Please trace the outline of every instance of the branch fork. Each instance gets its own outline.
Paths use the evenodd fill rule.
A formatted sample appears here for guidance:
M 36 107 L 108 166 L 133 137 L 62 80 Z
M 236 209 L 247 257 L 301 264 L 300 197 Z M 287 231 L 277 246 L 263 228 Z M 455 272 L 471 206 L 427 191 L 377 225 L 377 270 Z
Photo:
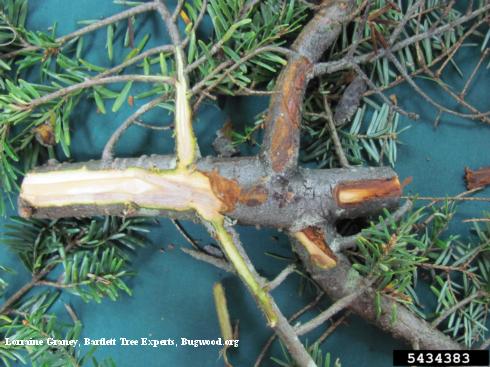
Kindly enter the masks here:
M 183 47 L 173 16 L 162 1 L 154 0 L 149 7 L 159 12 L 169 32 L 176 62 L 175 95 L 175 118 L 176 156 L 155 156 L 132 159 L 113 159 L 112 148 L 125 128 L 139 117 L 129 118 L 115 134 L 106 147 L 102 161 L 46 166 L 27 174 L 22 185 L 19 201 L 20 214 L 26 217 L 48 217 L 108 215 L 164 215 L 169 217 L 199 220 L 216 239 L 230 264 L 253 296 L 268 322 L 285 344 L 298 365 L 311 367 L 315 364 L 297 337 L 346 306 L 395 336 L 411 342 L 416 338 L 421 347 L 432 349 L 459 349 L 458 345 L 401 306 L 399 310 L 400 323 L 394 325 L 385 314 L 377 320 L 370 286 L 354 275 L 350 262 L 340 253 L 342 239 L 334 230 L 336 221 L 343 218 L 355 218 L 398 207 L 403 188 L 395 172 L 387 167 L 368 168 L 348 167 L 342 169 L 312 170 L 298 167 L 298 157 L 302 102 L 308 83 L 319 67 L 315 66 L 325 50 L 335 42 L 345 21 L 349 19 L 354 11 L 355 0 L 332 1 L 324 0 L 320 9 L 294 42 L 287 66 L 282 72 L 270 102 L 263 147 L 260 157 L 221 158 L 201 158 L 192 123 L 192 114 Z M 311 324 L 294 329 L 282 314 L 269 292 L 289 274 L 289 269 L 269 284 L 256 272 L 228 218 L 241 224 L 267 226 L 285 230 L 290 234 L 294 248 L 312 276 L 329 296 L 337 301 L 336 306 Z M 383 297 L 382 308 L 385 313 L 391 308 L 392 301 Z M 146 107 L 152 108 L 160 102 L 156 100 Z M 349 285 L 355 284 L 359 290 L 353 292 Z M 215 260 L 200 258 L 224 266 Z

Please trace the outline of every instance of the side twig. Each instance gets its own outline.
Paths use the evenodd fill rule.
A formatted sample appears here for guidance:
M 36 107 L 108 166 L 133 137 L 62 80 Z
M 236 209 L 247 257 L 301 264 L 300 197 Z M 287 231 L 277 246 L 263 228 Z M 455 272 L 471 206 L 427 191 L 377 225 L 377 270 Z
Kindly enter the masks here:
M 374 281 L 372 278 L 364 286 L 359 288 L 353 292 L 346 296 L 338 300 L 331 305 L 328 309 L 324 311 L 314 318 L 307 322 L 295 328 L 296 333 L 301 336 L 313 330 L 321 325 L 339 312 L 343 310 L 349 306 L 355 299 L 361 295 L 370 288 Z
M 288 320 L 290 324 L 301 316 L 308 311 L 316 306 L 320 302 L 324 295 L 324 292 L 319 292 L 313 301 L 303 307 L 292 315 Z M 253 367 L 259 367 L 262 363 L 269 349 L 274 341 L 278 337 L 274 333 L 267 341 L 264 345 L 260 353 L 255 362 Z
M 236 273 L 232 266 L 225 260 L 208 254 L 202 251 L 182 247 L 181 250 L 185 253 L 198 260 L 205 262 L 225 271 L 231 273 Z
M 107 142 L 103 150 L 102 156 L 102 160 L 107 161 L 111 161 L 113 158 L 113 152 L 116 144 L 119 140 L 125 131 L 133 124 L 144 114 L 156 107 L 166 98 L 164 97 L 158 97 L 140 107 L 140 108 L 123 122 L 115 131 Z
M 273 280 L 269 282 L 267 286 L 270 291 L 274 290 L 275 289 L 283 283 L 286 278 L 296 270 L 296 268 L 294 264 L 290 265 L 289 265 L 278 274 Z
M 132 8 L 117 14 L 91 24 L 67 35 L 58 38 L 54 41 L 61 46 L 69 41 L 109 25 L 125 19 L 130 18 L 136 15 L 154 10 L 157 6 L 152 2 L 144 4 Z M 18 50 L 13 51 L 0 56 L 1 59 L 8 59 L 23 53 L 36 51 L 42 49 L 40 46 L 31 45 Z
M 348 236 L 335 239 L 331 245 L 333 252 L 339 252 L 356 247 L 360 234 Z M 401 219 L 407 212 L 411 210 L 413 204 L 411 200 L 407 200 L 401 207 L 391 214 L 390 219 L 386 222 L 389 224 L 394 221 L 395 222 Z M 375 227 L 381 231 L 383 224 L 379 224 Z
M 488 292 L 482 291 L 478 291 L 456 303 L 456 304 L 451 307 L 447 309 L 430 324 L 435 328 L 441 324 L 445 319 L 458 310 L 462 308 L 466 305 L 470 303 L 474 300 L 481 297 L 487 297 L 490 295 Z
M 174 84 L 175 80 L 171 77 L 143 75 L 122 75 L 120 76 L 115 76 L 97 79 L 90 79 L 80 83 L 75 84 L 57 91 L 32 100 L 28 103 L 24 105 L 19 105 L 24 109 L 33 109 L 55 99 L 64 97 L 72 93 L 85 89 L 100 85 L 112 84 L 116 83 L 132 81 L 146 83 L 163 83 Z
M 334 144 L 335 151 L 339 160 L 341 166 L 345 168 L 351 167 L 350 165 L 344 151 L 338 135 L 333 116 L 329 103 L 325 95 L 324 98 L 324 107 L 326 114 L 327 123 L 332 140 Z

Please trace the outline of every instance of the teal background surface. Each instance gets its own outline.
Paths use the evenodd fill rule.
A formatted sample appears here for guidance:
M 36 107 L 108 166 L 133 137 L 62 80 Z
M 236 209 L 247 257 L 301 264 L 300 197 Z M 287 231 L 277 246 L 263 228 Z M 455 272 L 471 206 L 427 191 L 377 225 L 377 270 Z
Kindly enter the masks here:
M 232 319 L 240 319 L 240 348 L 230 354 L 234 366 L 251 366 L 270 333 L 253 301 L 239 281 L 227 274 L 190 258 L 180 251 L 179 247 L 188 245 L 168 220 L 162 218 L 150 233 L 152 245 L 135 253 L 134 267 L 138 274 L 130 282 L 134 290 L 133 297 L 124 296 L 117 302 L 106 301 L 100 304 L 85 304 L 75 297 L 63 296 L 65 301 L 71 303 L 84 324 L 83 335 L 93 338 L 165 338 L 214 339 L 220 336 L 212 295 L 213 282 L 224 280 Z M 411 176 L 413 180 L 406 192 L 437 196 L 454 195 L 465 190 L 462 178 L 465 166 L 476 168 L 490 165 L 490 126 L 445 115 L 437 128 L 432 127 L 436 112 L 407 87 L 397 89 L 398 99 L 403 107 L 422 115 L 419 121 L 402 120 L 402 126 L 411 125 L 410 129 L 403 133 L 396 170 L 402 179 Z M 323 349 L 340 358 L 344 366 L 391 367 L 391 350 L 403 345 L 354 316 L 323 344 Z M 224 365 L 217 347 L 115 347 L 99 347 L 97 357 L 111 356 L 118 366 L 200 366 L 207 367 Z M 28 23 L 30 28 L 45 31 L 56 22 L 58 36 L 78 28 L 77 20 L 100 19 L 124 8 L 108 0 L 31 0 Z M 115 114 L 99 115 L 91 101 L 81 102 L 72 120 L 73 154 L 76 160 L 97 159 L 110 134 L 136 107 L 125 107 Z M 267 99 L 243 98 L 227 102 L 225 110 L 209 104 L 202 106 L 194 121 L 203 154 L 213 154 L 211 145 L 215 131 L 229 117 L 234 121 L 251 122 L 255 114 L 267 107 Z M 260 272 L 271 279 L 288 263 L 266 255 L 267 251 L 291 257 L 288 241 L 282 234 L 267 229 L 239 228 L 243 242 Z M 117 154 L 121 156 L 134 156 L 151 153 L 168 154 L 174 149 L 171 133 L 150 131 L 135 126 L 128 131 L 118 145 Z M 284 313 L 289 316 L 311 299 L 311 291 L 298 296 L 300 278 L 294 276 L 274 293 Z M 489 204 L 467 203 L 460 205 L 451 230 L 468 239 L 470 226 L 460 222 L 465 218 L 480 215 L 482 210 L 490 211 Z M 136 34 L 137 41 L 146 33 L 152 33 L 149 46 L 167 43 L 166 34 L 157 16 L 145 15 L 138 18 L 146 24 Z M 481 69 L 469 98 L 483 111 L 489 108 L 489 70 Z M 90 61 L 108 66 L 105 48 L 105 31 L 85 39 L 85 53 Z M 17 270 L 17 274 L 9 279 L 12 291 L 28 280 L 28 274 L 3 246 L 0 250 L 0 262 Z M 478 59 L 478 49 L 466 48 L 457 58 L 467 76 Z M 186 229 L 202 244 L 211 244 L 211 240 L 199 225 L 184 222 Z M 170 119 L 159 111 L 145 115 L 145 121 L 159 123 Z M 451 101 L 427 82 L 423 82 L 434 98 L 451 105 Z M 281 357 L 280 349 L 275 345 L 272 355 Z M 308 337 L 312 341 L 325 327 Z M 488 189 L 478 195 L 490 197 Z M 137 86 L 132 91 L 144 90 L 145 86 Z M 456 85 L 464 83 L 454 76 Z M 273 366 L 273 362 L 266 362 L 264 366 Z M 454 72 L 448 68 L 452 78 Z

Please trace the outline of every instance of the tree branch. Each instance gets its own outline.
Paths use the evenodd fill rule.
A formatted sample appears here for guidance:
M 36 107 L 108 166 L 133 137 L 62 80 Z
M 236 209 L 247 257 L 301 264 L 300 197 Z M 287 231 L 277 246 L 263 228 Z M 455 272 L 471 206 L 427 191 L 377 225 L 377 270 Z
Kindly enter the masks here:
M 172 219 L 171 220 L 171 221 L 182 236 L 196 251 L 201 251 L 200 247 L 196 242 L 187 232 L 183 226 L 178 220 Z
M 73 164 L 49 165 L 27 174 L 22 184 L 19 205 L 20 212 L 26 216 L 43 217 L 111 215 L 169 215 L 173 218 L 190 218 L 190 208 L 221 212 L 243 224 L 267 226 L 277 228 L 291 228 L 300 230 L 310 225 L 318 225 L 344 218 L 361 216 L 378 212 L 385 208 L 397 207 L 401 191 L 400 183 L 394 171 L 387 167 L 319 170 L 299 169 L 297 175 L 285 186 L 275 181 L 268 182 L 263 180 L 267 173 L 259 160 L 253 157 L 201 159 L 196 164 L 196 169 L 193 173 L 175 172 L 175 156 L 153 156 L 148 157 L 95 161 Z M 113 193 L 114 187 L 118 187 L 118 193 Z
M 185 253 L 198 260 L 205 262 L 225 271 L 231 273 L 236 273 L 233 267 L 229 263 L 229 262 L 223 259 L 207 254 L 202 251 L 182 247 L 181 250 Z
M 334 252 L 341 252 L 353 248 L 357 246 L 357 242 L 359 238 L 362 234 L 351 235 L 353 236 L 340 237 L 336 238 L 333 242 L 331 246 Z M 413 204 L 411 200 L 407 200 L 403 205 L 394 212 L 393 212 L 385 223 L 381 223 L 376 226 L 376 229 L 381 230 L 385 224 L 390 224 L 399 221 L 407 212 L 411 210 Z
M 391 317 L 391 310 L 395 302 L 382 294 L 381 299 L 381 315 L 378 314 L 375 308 L 375 290 L 369 288 L 362 297 L 358 297 L 347 307 L 352 311 L 366 320 L 374 324 L 394 337 L 402 340 L 410 345 L 415 341 L 419 341 L 421 349 L 448 349 L 459 350 L 463 347 L 441 332 L 431 327 L 429 323 L 421 319 L 402 305 L 397 304 L 397 321 L 393 323 Z M 298 254 L 312 277 L 332 300 L 342 299 L 365 285 L 364 279 L 352 267 L 348 259 L 342 254 L 338 255 L 339 261 L 335 268 L 328 270 L 324 270 L 314 266 L 308 260 L 308 256 L 300 245 L 293 240 L 294 249 Z
M 209 232 L 215 236 L 229 262 L 195 250 L 183 249 L 187 254 L 239 275 L 272 326 L 299 366 L 315 366 L 296 333 L 306 333 L 327 320 L 342 309 L 348 308 L 397 337 L 426 349 L 459 349 L 459 345 L 399 304 L 397 323 L 391 321 L 391 308 L 396 304 L 389 297 L 381 296 L 381 316 L 374 306 L 375 290 L 371 288 L 372 281 L 363 279 L 352 267 L 348 259 L 339 252 L 355 245 L 356 236 L 335 239 L 334 223 L 339 219 L 359 217 L 397 206 L 402 190 L 398 177 L 390 168 L 371 168 L 312 170 L 297 167 L 303 98 L 310 78 L 316 73 L 349 67 L 358 70 L 359 77 L 371 82 L 358 66 L 364 62 L 371 62 L 380 57 L 392 57 L 392 53 L 418 41 L 422 33 L 394 44 L 391 49 L 354 57 L 356 47 L 352 47 L 345 59 L 314 65 L 335 41 L 343 26 L 361 9 L 354 11 L 355 0 L 324 0 L 313 18 L 305 27 L 289 51 L 276 47 L 259 48 L 237 60 L 228 60 L 219 65 L 199 83 L 189 88 L 188 75 L 203 59 L 187 66 L 183 50 L 189 38 L 182 41 L 176 24 L 178 11 L 171 14 L 162 0 L 155 0 L 145 5 L 158 11 L 168 30 L 173 45 L 149 50 L 89 80 L 34 100 L 27 108 L 32 108 L 75 91 L 96 85 L 130 80 L 136 76 L 103 77 L 109 73 L 116 73 L 154 53 L 173 51 L 176 63 L 176 78 L 137 76 L 140 81 L 173 82 L 176 90 L 175 117 L 176 157 L 151 156 L 134 159 L 112 159 L 112 150 L 122 133 L 144 113 L 158 104 L 162 96 L 141 107 L 118 128 L 105 147 L 102 161 L 44 167 L 27 175 L 22 185 L 19 208 L 24 217 L 45 217 L 107 215 L 164 215 L 174 218 L 201 219 Z M 200 158 L 192 121 L 189 99 L 192 94 L 206 94 L 244 62 L 264 51 L 277 51 L 288 55 L 288 64 L 281 73 L 271 100 L 261 158 L 247 157 L 224 159 Z M 303 243 L 293 242 L 293 246 L 315 281 L 334 301 L 333 305 L 314 319 L 295 329 L 286 320 L 268 291 L 280 284 L 294 270 L 289 266 L 268 284 L 260 277 L 244 250 L 231 221 L 246 224 L 258 224 L 287 230 Z M 451 22 L 450 28 L 438 27 L 425 32 L 424 37 L 432 37 L 483 14 L 480 9 Z M 338 139 L 329 105 L 325 99 L 328 124 L 342 165 L 349 165 Z M 394 42 L 411 16 L 404 16 L 389 41 Z M 406 203 L 392 218 L 397 221 L 409 208 L 411 203 Z M 413 12 L 421 4 L 419 0 L 409 11 Z M 202 19 L 204 12 L 202 8 L 196 24 Z M 218 43 L 214 48 L 216 53 L 223 47 Z M 389 100 L 393 110 L 401 110 Z M 39 279 L 38 284 L 49 284 Z M 362 10 L 369 1 L 363 1 Z
M 341 311 L 348 307 L 356 298 L 360 297 L 363 293 L 367 291 L 374 281 L 375 280 L 370 280 L 360 288 L 333 303 L 328 309 L 324 311 L 314 318 L 303 324 L 295 328 L 296 333 L 300 336 L 310 332 L 324 323 Z
M 490 338 L 486 340 L 480 345 L 479 349 L 485 350 L 489 348 L 490 346 Z
M 157 76 L 133 75 L 123 75 L 119 76 L 115 76 L 103 78 L 99 78 L 91 79 L 60 89 L 57 91 L 32 100 L 28 103 L 24 105 L 20 105 L 21 109 L 31 110 L 52 100 L 66 96 L 74 92 L 96 86 L 124 82 L 133 81 L 145 83 L 163 83 L 174 84 L 175 80 L 171 77 Z
M 324 342 L 326 338 L 332 334 L 343 322 L 345 322 L 348 317 L 351 316 L 352 312 L 351 311 L 347 311 L 340 317 L 329 326 L 325 331 L 315 342 L 315 344 L 320 345 Z
M 339 138 L 330 106 L 325 95 L 323 100 L 324 104 L 324 108 L 326 112 L 326 118 L 328 127 L 332 140 L 334 144 L 334 148 L 341 166 L 345 168 L 351 167 L 350 166 L 349 162 L 346 156 Z
M 37 274 L 33 276 L 32 280 L 27 283 L 5 301 L 2 305 L 0 309 L 0 315 L 2 315 L 9 312 L 11 307 L 17 302 L 32 289 L 38 285 L 39 281 L 47 275 L 54 267 L 47 267 Z
M 407 38 L 394 44 L 389 50 L 394 53 L 423 40 L 429 38 L 439 35 L 452 29 L 477 17 L 486 13 L 490 10 L 490 4 L 489 4 L 477 9 L 470 13 L 458 18 L 451 22 Z M 372 52 L 351 58 L 343 58 L 339 60 L 319 63 L 316 64 L 313 70 L 313 76 L 318 76 L 322 74 L 330 74 L 339 71 L 351 68 L 354 64 L 358 65 L 367 63 L 371 63 L 381 58 L 386 57 L 387 54 L 385 49 L 381 49 L 376 52 Z
M 448 108 L 435 101 L 417 85 L 409 75 L 404 66 L 400 64 L 400 63 L 389 49 L 385 49 L 388 60 L 390 60 L 402 76 L 407 83 L 421 96 L 430 104 L 437 108 L 439 110 L 462 118 L 475 119 L 483 117 L 490 115 L 490 111 L 482 113 L 472 114 L 461 113 L 454 110 Z
M 177 163 L 177 167 L 182 169 L 194 165 L 196 161 L 200 156 L 198 145 L 192 125 L 192 113 L 189 102 L 188 85 L 187 75 L 185 71 L 186 67 L 185 58 L 183 53 L 179 31 L 171 14 L 162 0 L 153 0 L 166 26 L 173 44 L 176 64 L 176 69 L 177 81 L 175 85 L 176 90 L 175 113 L 175 132 Z
M 364 80 L 371 90 L 373 90 L 383 101 L 385 103 L 392 109 L 397 112 L 412 119 L 417 120 L 419 117 L 419 115 L 415 113 L 406 111 L 397 105 L 387 97 L 385 95 L 378 86 L 376 86 L 372 80 L 368 76 L 357 64 L 352 64 L 352 67 L 360 77 Z
M 94 79 L 102 78 L 108 76 L 118 73 L 128 67 L 144 59 L 153 55 L 162 53 L 173 52 L 174 48 L 173 45 L 162 45 L 164 46 L 159 46 L 152 48 L 133 57 L 116 66 L 105 71 L 94 77 Z
M 292 324 L 291 323 L 318 304 L 324 295 L 321 291 L 315 298 L 314 300 L 296 312 L 290 317 L 288 319 L 288 323 Z M 274 333 L 267 341 L 261 351 L 255 362 L 253 367 L 259 367 L 261 364 L 268 350 L 278 335 Z
M 261 155 L 264 161 L 271 171 L 278 175 L 290 175 L 297 166 L 299 150 L 300 129 L 301 113 L 304 95 L 308 83 L 313 74 L 313 67 L 323 53 L 337 38 L 342 28 L 343 23 L 347 21 L 354 5 L 354 1 L 328 1 L 324 0 L 322 6 L 315 16 L 304 28 L 290 48 L 297 53 L 289 58 L 288 63 L 279 76 L 274 94 L 271 99 L 269 110 L 265 123 L 265 131 Z
M 335 109 L 335 112 L 333 120 L 336 127 L 341 126 L 350 121 L 351 119 L 357 111 L 363 96 L 366 91 L 367 87 L 366 82 L 360 76 L 356 76 L 354 80 L 347 86 L 340 99 Z
M 482 290 L 477 292 L 476 292 L 469 296 L 463 299 L 444 311 L 444 312 L 431 322 L 431 326 L 435 328 L 441 324 L 444 320 L 458 310 L 462 308 L 466 305 L 470 303 L 474 300 L 480 297 L 486 297 L 490 296 L 488 292 Z
M 54 41 L 61 46 L 71 40 L 109 25 L 145 12 L 151 11 L 156 9 L 156 4 L 152 2 L 137 6 L 117 14 L 91 24 L 67 35 L 58 38 Z M 17 50 L 13 51 L 0 56 L 0 59 L 8 59 L 23 53 L 35 51 L 42 49 L 41 47 L 33 45 Z
M 289 265 L 285 268 L 271 281 L 267 284 L 267 288 L 271 291 L 275 289 L 281 285 L 286 279 L 289 275 L 295 272 L 296 268 L 294 264 L 290 265 Z
M 103 150 L 102 156 L 102 160 L 109 161 L 113 159 L 113 154 L 114 148 L 116 144 L 119 140 L 125 131 L 134 123 L 144 114 L 156 107 L 162 102 L 166 99 L 166 96 L 156 98 L 140 107 L 140 108 L 129 117 L 117 128 L 108 141 L 105 146 Z
M 223 251 L 239 276 L 245 284 L 266 316 L 269 325 L 273 328 L 284 343 L 293 358 L 299 366 L 310 367 L 317 367 L 298 338 L 293 329 L 281 312 L 271 296 L 265 288 L 264 282 L 252 265 L 238 239 L 238 235 L 231 226 L 227 226 L 225 222 L 216 222 L 210 224 L 204 223 L 210 232 L 216 237 L 220 244 Z
M 0 308 L 0 315 L 7 314 L 10 310 L 10 308 L 32 289 L 38 285 L 38 283 L 54 269 L 58 263 L 54 260 L 52 263 L 33 275 L 31 280 L 22 287 L 5 301 Z M 71 244 L 65 247 L 65 251 L 68 252 L 72 250 L 75 245 Z M 55 256 L 58 257 L 58 255 Z
M 295 52 L 285 48 L 276 46 L 265 46 L 257 48 L 253 51 L 248 53 L 236 61 L 228 60 L 223 62 L 217 66 L 204 78 L 192 87 L 191 92 L 194 96 L 198 93 L 207 93 L 217 86 L 221 82 L 233 71 L 252 58 L 265 52 L 274 52 L 286 55 L 291 55 Z M 223 75 L 210 84 L 209 83 L 215 76 L 222 72 L 223 70 Z M 194 69 L 194 63 L 187 66 L 186 71 L 189 72 Z

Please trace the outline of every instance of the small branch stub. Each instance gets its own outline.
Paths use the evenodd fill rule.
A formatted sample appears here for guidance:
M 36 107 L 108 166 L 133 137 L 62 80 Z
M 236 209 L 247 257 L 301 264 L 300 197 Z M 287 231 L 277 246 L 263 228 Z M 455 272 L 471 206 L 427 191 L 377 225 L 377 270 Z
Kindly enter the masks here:
M 347 207 L 374 200 L 379 198 L 394 197 L 400 197 L 402 191 L 400 182 L 397 177 L 386 179 L 377 179 L 360 181 L 346 182 L 340 184 L 335 188 L 335 192 L 334 194 L 338 204 L 342 207 Z

